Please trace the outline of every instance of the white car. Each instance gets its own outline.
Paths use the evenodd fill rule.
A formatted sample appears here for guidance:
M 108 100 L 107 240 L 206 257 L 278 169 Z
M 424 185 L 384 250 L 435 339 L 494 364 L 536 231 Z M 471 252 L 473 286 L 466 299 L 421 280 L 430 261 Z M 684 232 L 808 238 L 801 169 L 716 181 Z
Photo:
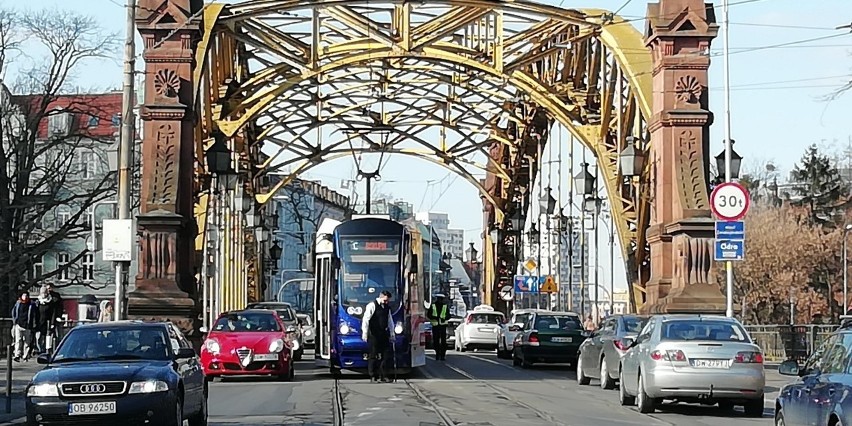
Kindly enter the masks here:
M 516 335 L 522 331 L 523 326 L 529 319 L 531 314 L 535 312 L 544 311 L 544 310 L 532 308 L 533 309 L 517 309 L 512 311 L 512 315 L 509 321 L 502 325 L 498 333 L 497 348 L 497 357 L 503 359 L 512 359 L 513 345 Z
M 456 351 L 464 352 L 469 349 L 487 349 L 492 350 L 497 348 L 498 344 L 497 338 L 502 327 L 505 322 L 505 317 L 503 313 L 495 311 L 492 306 L 481 305 L 476 307 L 473 311 L 469 311 L 464 318 L 464 322 L 457 327 L 455 331 L 454 347 Z

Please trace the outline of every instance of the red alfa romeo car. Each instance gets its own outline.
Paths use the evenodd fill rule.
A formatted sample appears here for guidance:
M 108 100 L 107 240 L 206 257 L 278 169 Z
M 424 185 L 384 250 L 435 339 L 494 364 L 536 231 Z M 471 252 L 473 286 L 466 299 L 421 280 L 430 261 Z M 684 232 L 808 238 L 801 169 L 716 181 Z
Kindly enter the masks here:
M 244 310 L 224 313 L 217 319 L 204 342 L 201 352 L 201 361 L 205 376 L 210 380 L 224 376 L 253 375 L 271 375 L 288 381 L 294 378 L 294 365 L 292 361 L 292 346 L 287 337 L 286 328 L 274 311 L 264 310 Z

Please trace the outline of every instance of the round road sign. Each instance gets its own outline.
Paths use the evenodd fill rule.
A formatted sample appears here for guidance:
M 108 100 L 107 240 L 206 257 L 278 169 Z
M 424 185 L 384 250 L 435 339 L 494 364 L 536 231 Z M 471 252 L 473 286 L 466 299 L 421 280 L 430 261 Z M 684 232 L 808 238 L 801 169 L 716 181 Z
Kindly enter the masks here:
M 727 221 L 736 221 L 742 219 L 746 214 L 750 205 L 750 198 L 747 189 L 739 183 L 732 182 L 723 183 L 715 187 L 711 195 L 711 207 L 712 211 L 717 218 Z
M 499 292 L 500 296 L 502 300 L 507 301 L 512 300 L 514 296 L 513 293 L 513 287 L 508 285 L 502 287 Z

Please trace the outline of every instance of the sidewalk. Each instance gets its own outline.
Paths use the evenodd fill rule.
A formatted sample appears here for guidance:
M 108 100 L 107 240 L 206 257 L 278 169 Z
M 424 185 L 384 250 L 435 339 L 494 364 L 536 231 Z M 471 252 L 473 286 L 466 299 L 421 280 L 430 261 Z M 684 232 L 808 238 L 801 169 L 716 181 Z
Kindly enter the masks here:
M 23 423 L 23 417 L 25 416 L 24 395 L 23 393 L 26 386 L 35 373 L 41 370 L 43 366 L 36 363 L 35 357 L 26 362 L 13 363 L 12 367 L 12 396 L 11 413 L 6 413 L 5 408 L 6 366 L 6 362 L 4 358 L 0 367 L 0 380 L 2 380 L 2 402 L 0 402 L 0 425 L 5 425 L 19 423 Z

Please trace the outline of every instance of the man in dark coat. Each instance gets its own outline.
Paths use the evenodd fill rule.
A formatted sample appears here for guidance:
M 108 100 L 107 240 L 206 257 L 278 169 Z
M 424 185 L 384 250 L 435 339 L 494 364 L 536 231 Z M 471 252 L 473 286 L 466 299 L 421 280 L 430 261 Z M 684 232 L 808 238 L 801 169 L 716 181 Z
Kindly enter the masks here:
M 61 319 L 63 312 L 62 298 L 53 288 L 50 284 L 46 284 L 41 289 L 37 303 L 39 311 L 39 319 L 37 347 L 41 353 L 47 353 L 52 352 L 57 334 L 58 321 Z
M 387 365 L 394 355 L 392 348 L 392 343 L 395 339 L 394 322 L 389 304 L 392 296 L 389 291 L 382 291 L 377 299 L 366 306 L 362 321 L 362 339 L 368 343 L 369 351 L 368 372 L 373 382 L 391 382 L 386 373 L 391 366 Z
M 14 360 L 19 363 L 23 357 L 25 362 L 30 356 L 31 352 L 30 343 L 32 340 L 32 333 L 36 330 L 38 323 L 38 309 L 36 305 L 29 297 L 29 292 L 24 291 L 13 307 L 11 314 L 13 322 L 12 331 L 14 342 Z

